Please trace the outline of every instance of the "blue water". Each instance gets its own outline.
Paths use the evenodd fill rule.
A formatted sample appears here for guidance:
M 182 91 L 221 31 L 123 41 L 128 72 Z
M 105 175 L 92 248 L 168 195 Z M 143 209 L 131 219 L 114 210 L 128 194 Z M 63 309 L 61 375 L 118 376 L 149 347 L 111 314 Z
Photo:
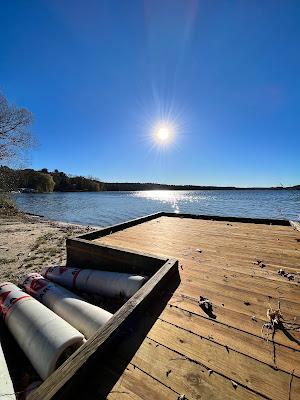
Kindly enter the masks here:
M 156 212 L 163 211 L 212 215 L 229 216 L 290 219 L 299 220 L 300 208 L 300 190 L 244 190 L 240 191 L 221 190 L 217 191 L 152 191 L 116 192 L 65 193 L 31 194 L 16 194 L 17 205 L 24 211 L 44 216 L 49 219 L 93 225 L 106 226 Z

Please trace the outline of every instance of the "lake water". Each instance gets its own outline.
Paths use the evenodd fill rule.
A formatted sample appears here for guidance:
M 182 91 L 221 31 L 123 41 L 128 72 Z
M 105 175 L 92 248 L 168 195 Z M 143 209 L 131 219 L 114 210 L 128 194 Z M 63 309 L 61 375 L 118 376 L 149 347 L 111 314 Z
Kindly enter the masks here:
M 211 215 L 249 217 L 290 219 L 299 220 L 300 208 L 300 190 L 248 190 L 234 191 L 228 190 L 208 191 L 170 191 L 104 192 L 66 193 L 28 194 L 15 194 L 17 204 L 23 211 L 45 216 L 50 219 L 92 225 L 107 226 L 152 213 L 162 211 Z

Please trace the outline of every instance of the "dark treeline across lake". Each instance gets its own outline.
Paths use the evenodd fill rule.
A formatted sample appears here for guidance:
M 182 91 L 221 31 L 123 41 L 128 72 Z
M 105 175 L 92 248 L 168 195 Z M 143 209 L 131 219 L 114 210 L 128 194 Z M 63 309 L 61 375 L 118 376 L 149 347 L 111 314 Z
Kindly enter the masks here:
M 32 169 L 12 169 L 6 166 L 0 166 L 0 190 L 9 191 L 15 191 L 21 188 L 31 189 L 36 192 L 42 193 L 49 192 L 79 192 L 118 191 L 128 191 L 165 190 L 197 191 L 214 190 L 245 190 L 232 186 L 221 187 L 215 186 L 176 185 L 168 184 L 131 182 L 103 182 L 91 177 L 76 176 L 72 176 L 58 170 L 50 171 L 46 168 L 37 171 Z M 289 189 L 300 189 L 300 185 L 283 188 L 283 186 L 266 188 L 260 188 L 265 190 L 274 189 L 280 190 Z M 246 190 L 256 190 L 256 188 L 249 188 Z
M 108 192 L 25 194 L 16 194 L 17 205 L 24 211 L 43 216 L 50 219 L 89 225 L 106 226 L 156 212 L 162 211 L 211 215 L 287 219 L 299 220 L 300 208 L 300 190 L 224 190 L 212 191 L 208 190 L 198 191 L 175 191 L 165 190 L 163 191 Z

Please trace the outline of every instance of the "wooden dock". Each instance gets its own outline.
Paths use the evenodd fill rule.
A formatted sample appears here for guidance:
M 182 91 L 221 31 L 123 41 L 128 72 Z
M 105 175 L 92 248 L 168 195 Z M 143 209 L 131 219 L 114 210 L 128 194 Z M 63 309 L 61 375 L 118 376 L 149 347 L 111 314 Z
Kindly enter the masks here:
M 94 380 L 85 391 L 87 398 L 130 399 L 233 399 L 262 399 L 295 400 L 300 398 L 300 332 L 295 329 L 295 325 L 284 325 L 292 329 L 277 329 L 273 339 L 270 333 L 268 340 L 262 337 L 262 325 L 268 322 L 267 309 L 277 309 L 279 300 L 283 319 L 300 324 L 300 267 L 300 232 L 291 227 L 273 224 L 238 222 L 234 219 L 223 221 L 161 216 L 96 239 L 96 243 L 179 259 L 180 284 L 173 286 L 171 281 L 167 301 L 157 318 L 151 320 L 151 314 L 155 314 L 155 303 L 159 304 L 163 299 L 157 298 L 152 308 L 147 310 L 130 333 L 114 350 L 114 355 L 105 367 L 101 366 L 101 377 L 95 372 Z M 198 304 L 199 296 L 209 299 L 213 306 L 209 312 Z M 294 276 L 294 281 L 278 274 L 280 267 Z

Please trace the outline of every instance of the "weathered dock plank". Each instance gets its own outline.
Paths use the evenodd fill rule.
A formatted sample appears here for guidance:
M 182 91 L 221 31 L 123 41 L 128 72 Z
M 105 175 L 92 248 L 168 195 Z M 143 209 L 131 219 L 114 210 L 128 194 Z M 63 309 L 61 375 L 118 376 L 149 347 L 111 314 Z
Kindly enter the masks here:
M 135 354 L 127 363 L 129 370 L 119 371 L 118 391 L 126 391 L 128 375 L 138 384 L 143 385 L 142 372 L 156 381 L 155 390 L 161 385 L 162 390 L 167 387 L 172 391 L 165 395 L 175 399 L 178 393 L 190 399 L 259 399 L 294 400 L 300 397 L 300 333 L 296 331 L 276 332 L 274 338 L 268 342 L 261 337 L 262 324 L 267 322 L 267 308 L 277 309 L 279 300 L 283 316 L 286 320 L 300 322 L 300 274 L 300 233 L 286 223 L 270 224 L 267 220 L 253 223 L 249 220 L 227 219 L 216 220 L 168 216 L 160 214 L 157 218 L 146 219 L 142 224 L 129 224 L 122 230 L 115 230 L 110 235 L 92 238 L 93 242 L 103 245 L 115 246 L 165 257 L 177 258 L 181 264 L 180 273 L 181 283 L 170 299 L 166 307 L 140 344 Z M 212 302 L 215 319 L 207 315 L 197 304 L 200 295 L 207 297 Z M 120 345 L 117 358 L 125 360 L 129 341 Z M 281 268 L 295 276 L 294 281 L 290 281 L 276 272 Z M 141 398 L 156 398 L 155 391 L 150 389 L 145 397 L 139 392 Z M 139 334 L 138 330 L 130 336 L 132 341 Z M 114 385 L 108 398 L 113 398 Z

